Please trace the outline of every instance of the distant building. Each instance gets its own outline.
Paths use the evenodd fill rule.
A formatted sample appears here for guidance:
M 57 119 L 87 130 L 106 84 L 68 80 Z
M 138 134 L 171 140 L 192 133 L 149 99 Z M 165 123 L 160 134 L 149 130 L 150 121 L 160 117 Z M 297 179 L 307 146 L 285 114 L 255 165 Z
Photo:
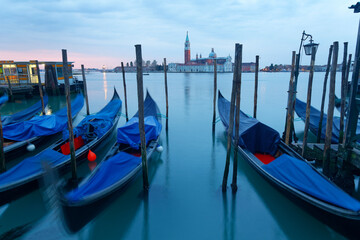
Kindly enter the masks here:
M 217 63 L 217 72 L 233 72 L 233 64 L 230 55 L 227 57 L 217 57 L 217 55 L 214 51 L 213 47 L 208 57 L 202 58 L 202 56 L 200 53 L 200 57 L 197 53 L 195 59 L 191 59 L 190 43 L 189 38 L 187 33 L 185 42 L 184 51 L 184 63 L 170 63 L 168 66 L 168 71 L 171 72 L 214 72 L 214 59 Z M 255 71 L 255 63 L 243 63 L 242 69 L 247 72 L 251 72 Z

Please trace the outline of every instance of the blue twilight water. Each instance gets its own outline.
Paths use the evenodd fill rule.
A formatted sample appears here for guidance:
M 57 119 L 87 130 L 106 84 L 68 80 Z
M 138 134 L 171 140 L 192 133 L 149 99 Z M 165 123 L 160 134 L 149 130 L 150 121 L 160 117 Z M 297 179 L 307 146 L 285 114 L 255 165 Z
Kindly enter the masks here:
M 245 162 L 239 158 L 238 175 L 238 191 L 234 196 L 228 188 L 227 194 L 222 194 L 221 187 L 226 154 L 224 128 L 220 121 L 216 125 L 216 132 L 212 135 L 213 93 L 213 74 L 204 74 L 168 73 L 169 101 L 169 130 L 167 135 L 164 129 L 161 135 L 161 143 L 164 148 L 164 152 L 154 154 L 149 164 L 150 188 L 148 198 L 143 196 L 141 175 L 114 201 L 81 230 L 76 233 L 68 233 L 65 228 L 56 202 L 44 192 L 44 187 L 20 199 L 0 208 L 0 235 L 17 233 L 25 239 L 254 239 L 339 239 L 341 236 L 297 206 L 272 187 Z M 290 73 L 259 73 L 258 119 L 282 133 L 284 127 L 288 85 Z M 98 111 L 112 98 L 114 85 L 123 101 L 122 75 L 113 73 L 89 73 L 87 76 L 90 108 L 91 113 Z M 158 104 L 161 111 L 165 115 L 164 75 L 159 73 L 151 73 L 144 77 L 144 85 Z M 241 107 L 244 112 L 253 115 L 254 73 L 243 73 L 242 78 Z M 128 112 L 130 117 L 137 111 L 137 99 L 136 74 L 127 73 Z M 313 86 L 312 105 L 319 109 L 323 83 L 324 73 L 315 73 Z M 218 87 L 226 98 L 230 99 L 232 74 L 218 74 Z M 298 97 L 306 101 L 308 73 L 300 73 L 298 91 Z M 115 133 L 96 153 L 98 163 L 115 140 Z M 54 111 L 60 107 L 55 105 L 60 99 L 64 105 L 64 97 L 50 97 L 49 105 Z M 84 163 L 78 168 L 80 177 L 89 173 L 89 163 Z M 296 120 L 295 128 L 301 134 L 304 124 Z M 2 110 L 2 115 L 15 110 L 11 104 Z M 340 92 L 340 73 L 337 73 L 336 94 Z M 84 107 L 75 122 L 79 122 L 86 112 Z M 24 106 L 39 99 L 23 100 Z M 125 123 L 125 118 L 121 117 L 119 126 Z M 233 172 L 231 167 L 229 183 Z

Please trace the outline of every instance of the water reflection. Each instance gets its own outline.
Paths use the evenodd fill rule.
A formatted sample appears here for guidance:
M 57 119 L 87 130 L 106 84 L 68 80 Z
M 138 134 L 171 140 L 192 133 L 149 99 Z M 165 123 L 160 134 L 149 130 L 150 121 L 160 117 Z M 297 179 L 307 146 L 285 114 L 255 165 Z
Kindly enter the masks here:
M 189 115 L 190 99 L 190 75 L 189 73 L 185 73 L 184 76 L 184 98 L 185 102 L 184 106 L 185 108 L 185 112 L 188 116 Z
M 105 100 L 107 100 L 107 96 L 108 88 L 107 79 L 106 72 L 103 72 L 103 83 L 105 98 Z
M 17 234 L 21 233 L 21 235 L 25 233 L 24 230 L 29 230 L 28 227 L 34 222 L 40 218 L 45 215 L 46 211 L 45 205 L 43 203 L 42 196 L 39 191 L 36 191 L 30 194 L 29 194 L 24 197 L 10 203 L 2 207 L 3 211 L 0 217 L 0 240 L 2 235 Z
M 149 201 L 143 191 L 142 175 L 140 173 L 137 178 L 128 186 L 121 190 L 111 199 L 105 203 L 104 203 L 102 207 L 104 211 L 100 212 L 94 212 L 92 218 L 97 217 L 91 222 L 82 229 L 89 231 L 89 239 L 104 239 L 104 233 L 108 236 L 116 236 L 117 239 L 123 239 L 132 222 L 142 203 L 144 203 L 144 222 L 142 235 L 148 239 L 149 229 Z M 149 194 L 151 194 L 152 188 L 151 183 L 155 175 L 158 168 L 162 163 L 159 154 L 155 153 L 154 154 L 149 162 L 149 177 L 150 187 Z M 89 215 L 95 209 L 89 209 Z M 91 219 L 87 220 L 91 221 Z M 115 227 L 120 226 L 122 227 Z

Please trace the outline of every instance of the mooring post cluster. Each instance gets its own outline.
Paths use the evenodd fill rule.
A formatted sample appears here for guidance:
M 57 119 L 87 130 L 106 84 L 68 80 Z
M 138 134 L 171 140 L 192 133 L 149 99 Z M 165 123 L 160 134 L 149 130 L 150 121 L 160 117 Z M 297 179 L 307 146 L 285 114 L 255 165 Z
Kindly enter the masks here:
M 227 133 L 227 151 L 225 167 L 222 186 L 222 191 L 225 192 L 227 187 L 227 181 L 229 172 L 231 149 L 232 138 L 233 134 L 234 120 L 235 100 L 237 104 L 236 114 L 240 112 L 240 99 L 241 83 L 242 49 L 242 45 L 236 43 L 235 48 L 235 65 L 234 69 L 232 89 L 230 107 L 230 114 L 229 125 Z M 237 149 L 239 134 L 239 113 L 236 117 L 235 135 L 234 160 L 232 191 L 233 189 L 234 193 L 237 189 L 236 183 L 237 165 Z

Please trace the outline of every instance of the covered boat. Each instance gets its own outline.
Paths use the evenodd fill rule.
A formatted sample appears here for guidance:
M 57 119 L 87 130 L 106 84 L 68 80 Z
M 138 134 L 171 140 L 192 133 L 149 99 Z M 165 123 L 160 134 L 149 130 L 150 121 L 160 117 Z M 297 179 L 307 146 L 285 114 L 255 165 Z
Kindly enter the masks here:
M 138 112 L 123 126 L 118 128 L 117 141 L 102 162 L 95 168 L 91 174 L 80 183 L 78 187 L 68 192 L 62 189 L 62 195 L 61 202 L 66 221 L 70 230 L 74 232 L 78 230 L 83 226 L 112 199 L 125 185 L 137 176 L 137 173 L 141 172 L 142 164 L 140 144 L 139 123 Z M 148 92 L 144 104 L 144 111 L 147 151 L 147 159 L 149 159 L 157 146 L 162 127 L 161 123 L 160 112 L 156 104 Z
M 0 174 L 0 204 L 4 204 L 28 193 L 38 187 L 38 182 L 44 176 L 43 164 L 47 164 L 54 169 L 62 173 L 70 166 L 71 159 L 68 138 L 68 130 L 64 130 L 63 135 L 64 137 L 48 148 L 36 155 L 32 157 L 27 158 L 4 173 Z M 75 155 L 78 163 L 85 158 L 90 150 L 94 150 L 102 141 L 104 141 L 115 128 L 119 120 L 122 102 L 114 88 L 114 94 L 111 100 L 102 110 L 95 114 L 85 117 L 74 130 L 74 135 Z
M 51 115 L 45 115 L 33 117 L 32 119 L 7 125 L 3 127 L 4 146 L 5 157 L 6 161 L 11 161 L 13 157 L 17 155 L 21 155 L 26 148 L 27 145 L 31 143 L 36 144 L 44 141 L 50 138 L 56 134 L 60 133 L 67 128 L 67 107 L 64 107 L 55 113 Z M 76 98 L 71 102 L 72 117 L 75 118 L 79 112 L 82 108 L 84 103 L 84 99 L 82 94 L 78 94 Z
M 310 109 L 310 115 L 309 128 L 311 132 L 315 135 L 319 134 L 318 133 L 319 126 L 320 120 L 320 111 L 315 108 L 311 106 Z M 334 143 L 338 143 L 339 141 L 340 129 L 340 118 L 336 116 L 333 117 L 332 135 L 331 142 Z M 298 99 L 296 99 L 295 106 L 295 110 L 298 116 L 304 121 L 305 121 L 306 117 L 306 103 Z M 326 130 L 327 114 L 324 113 L 322 123 L 321 135 L 321 139 L 325 140 Z M 358 122 L 356 133 L 360 135 L 360 125 Z M 357 141 L 360 142 L 360 140 Z
M 1 116 L 1 120 L 3 125 L 7 125 L 28 120 L 35 116 L 36 114 L 42 111 L 42 104 L 41 100 L 39 101 L 33 105 L 19 112 L 15 113 L 11 115 L 7 115 Z M 48 97 L 46 94 L 43 99 L 44 101 L 44 106 L 45 108 L 48 102 Z
M 262 176 L 269 182 L 292 200 L 337 231 L 349 237 L 358 237 L 360 233 L 360 202 L 346 193 L 311 165 L 297 153 L 281 141 L 278 133 L 273 129 L 253 118 L 249 117 L 241 112 L 240 119 L 240 127 L 238 151 L 247 162 Z M 219 91 L 218 108 L 221 119 L 227 130 L 230 113 L 230 102 L 225 99 Z
M 0 97 L 0 106 L 6 102 L 9 100 L 7 99 L 9 99 L 7 94 L 4 94 L 4 95 Z

